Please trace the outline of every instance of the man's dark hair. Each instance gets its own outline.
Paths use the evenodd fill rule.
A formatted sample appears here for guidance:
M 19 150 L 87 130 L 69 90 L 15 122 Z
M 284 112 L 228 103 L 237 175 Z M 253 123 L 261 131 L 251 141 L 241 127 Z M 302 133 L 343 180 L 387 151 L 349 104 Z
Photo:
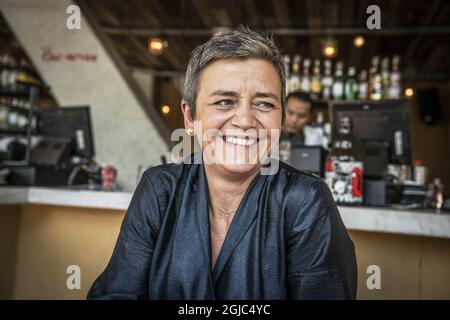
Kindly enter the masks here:
M 309 93 L 301 91 L 290 92 L 286 99 L 286 101 L 290 98 L 294 98 L 301 101 L 305 102 L 310 103 L 312 110 L 312 99 Z

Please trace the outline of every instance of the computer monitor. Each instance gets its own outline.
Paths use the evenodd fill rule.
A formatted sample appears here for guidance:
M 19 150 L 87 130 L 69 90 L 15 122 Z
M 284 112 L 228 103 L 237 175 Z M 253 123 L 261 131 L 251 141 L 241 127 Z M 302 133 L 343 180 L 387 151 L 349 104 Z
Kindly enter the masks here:
M 45 136 L 59 137 L 68 138 L 72 140 L 74 147 L 74 154 L 84 158 L 90 159 L 95 155 L 94 148 L 93 132 L 91 123 L 90 110 L 89 106 L 78 106 L 74 107 L 64 107 L 41 109 L 38 125 L 38 132 Z
M 410 165 L 412 163 L 411 138 L 411 107 L 409 101 L 405 100 L 385 100 L 383 101 L 362 101 L 354 102 L 348 101 L 336 102 L 330 103 L 330 114 L 332 117 L 332 136 L 336 137 L 338 119 L 342 116 L 348 116 L 352 119 L 353 135 L 356 143 L 362 146 L 372 143 L 383 142 L 387 142 L 389 163 L 396 164 L 406 164 Z

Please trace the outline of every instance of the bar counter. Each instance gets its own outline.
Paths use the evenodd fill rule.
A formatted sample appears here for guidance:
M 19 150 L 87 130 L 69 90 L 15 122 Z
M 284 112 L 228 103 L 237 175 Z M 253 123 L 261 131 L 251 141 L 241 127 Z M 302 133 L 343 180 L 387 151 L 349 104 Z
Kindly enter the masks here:
M 112 252 L 124 213 L 131 199 L 132 193 L 82 190 L 59 188 L 3 186 L 0 191 L 0 298 L 37 299 L 83 299 L 96 276 L 103 270 Z M 339 211 L 356 247 L 359 273 L 358 298 L 367 299 L 396 299 L 400 298 L 423 299 L 449 299 L 450 269 L 450 214 L 436 213 L 424 210 L 402 210 L 356 206 L 339 206 Z M 82 290 L 68 290 L 66 286 L 66 268 L 72 264 L 80 266 L 82 277 Z M 369 289 L 366 282 L 370 275 L 367 271 L 370 265 L 379 265 L 381 272 L 381 289 Z
M 377 208 L 361 206 L 339 206 L 339 210 L 345 225 L 350 230 L 354 230 L 391 233 L 444 238 L 450 239 L 450 214 L 440 213 L 440 214 L 427 210 L 403 210 L 384 208 Z M 124 192 L 113 192 L 82 190 L 63 188 L 21 187 L 0 187 L 0 205 L 9 204 L 21 205 L 32 204 L 75 207 L 120 210 L 126 210 L 131 199 L 132 193 Z

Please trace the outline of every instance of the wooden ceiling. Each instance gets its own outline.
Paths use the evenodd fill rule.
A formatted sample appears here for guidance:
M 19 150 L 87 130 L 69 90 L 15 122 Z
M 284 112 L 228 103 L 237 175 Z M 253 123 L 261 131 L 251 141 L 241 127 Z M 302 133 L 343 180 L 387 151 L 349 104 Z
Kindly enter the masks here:
M 368 0 L 215 0 L 76 0 L 84 12 L 89 11 L 89 16 L 96 20 L 101 32 L 108 38 L 128 66 L 146 68 L 161 72 L 185 72 L 190 53 L 194 48 L 208 39 L 214 28 L 223 27 L 232 28 L 242 24 L 258 30 L 268 30 L 274 33 L 277 44 L 282 51 L 290 55 L 299 54 L 305 57 L 320 58 L 320 42 L 327 34 L 331 34 L 339 43 L 337 60 L 342 60 L 347 66 L 352 65 L 359 69 L 368 67 L 371 57 L 375 54 L 391 56 L 399 53 L 402 58 L 402 69 L 409 80 L 450 80 L 450 1 L 444 0 L 386 0 L 382 1 Z M 367 15 L 365 10 L 369 4 L 378 4 L 381 9 L 382 31 L 371 31 L 365 29 Z M 168 39 L 169 46 L 161 56 L 153 56 L 147 50 L 147 42 L 151 35 L 161 35 Z M 15 50 L 21 49 L 5 22 L 0 16 L 0 41 Z M 364 33 L 366 43 L 361 49 L 355 48 L 352 44 L 353 36 Z
M 360 68 L 367 68 L 372 55 L 377 54 L 391 56 L 398 53 L 402 56 L 403 68 L 411 78 L 450 79 L 450 2 L 443 0 L 360 1 L 352 0 L 308 0 L 304 1 L 284 0 L 174 0 L 167 1 L 145 0 L 77 0 L 83 10 L 89 10 L 103 31 L 112 41 L 120 54 L 129 66 L 148 68 L 159 71 L 185 71 L 190 53 L 194 48 L 208 39 L 213 29 L 219 27 L 235 27 L 241 24 L 247 25 L 254 29 L 274 31 L 276 43 L 283 52 L 291 55 L 297 53 L 305 57 L 320 58 L 320 41 L 327 35 L 327 30 L 338 40 L 339 46 L 337 59 Z M 381 9 L 382 31 L 378 32 L 365 29 L 367 16 L 366 9 L 370 4 L 378 4 Z M 167 38 L 169 46 L 161 56 L 153 56 L 147 52 L 147 42 L 150 36 L 158 34 Z M 365 33 L 366 43 L 360 50 L 352 46 L 352 40 L 360 31 Z M 317 32 L 310 35 L 312 29 Z

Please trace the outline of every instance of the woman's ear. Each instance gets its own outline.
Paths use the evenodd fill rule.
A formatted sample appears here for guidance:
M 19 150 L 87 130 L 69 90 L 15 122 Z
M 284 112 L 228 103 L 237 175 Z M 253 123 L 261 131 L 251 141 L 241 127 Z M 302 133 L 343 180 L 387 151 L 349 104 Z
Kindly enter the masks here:
M 192 110 L 188 104 L 185 100 L 182 100 L 181 103 L 181 109 L 183 114 L 185 129 L 192 128 L 194 127 L 194 121 L 193 117 Z

